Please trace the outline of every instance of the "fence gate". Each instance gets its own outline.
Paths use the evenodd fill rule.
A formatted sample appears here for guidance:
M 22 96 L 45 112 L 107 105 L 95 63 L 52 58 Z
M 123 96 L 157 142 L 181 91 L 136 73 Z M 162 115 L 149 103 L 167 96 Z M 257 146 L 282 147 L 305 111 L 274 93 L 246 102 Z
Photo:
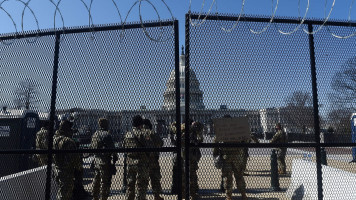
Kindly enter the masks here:
M 39 153 L 48 159 L 48 165 L 40 167 L 36 161 L 31 162 L 24 172 L 16 171 L 3 171 L 1 184 L 4 189 L 0 195 L 0 199 L 55 199 L 59 187 L 53 177 L 52 155 L 67 154 L 80 154 L 83 161 L 83 184 L 86 191 L 91 193 L 94 172 L 91 166 L 94 153 L 112 152 L 118 154 L 119 159 L 116 163 L 117 172 L 112 179 L 110 199 L 124 199 L 127 185 L 127 152 L 140 151 L 144 154 L 148 151 L 157 151 L 160 155 L 159 161 L 160 165 L 162 194 L 174 197 L 181 196 L 179 183 L 176 193 L 172 196 L 173 161 L 175 157 L 180 158 L 180 146 L 174 146 L 168 138 L 168 127 L 175 120 L 180 128 L 179 89 L 179 62 L 178 21 L 161 21 L 134 24 L 108 25 L 96 27 L 68 28 L 64 31 L 60 30 L 29 33 L 22 35 L 7 35 L 1 37 L 0 51 L 1 103 L 4 107 L 0 114 L 1 126 L 1 143 L 13 144 L 7 146 L 0 151 L 2 170 L 9 162 L 18 161 L 14 165 L 20 165 L 20 157 L 36 158 Z M 140 149 L 124 149 L 123 140 L 125 133 L 132 129 L 132 118 L 137 114 L 151 121 L 153 128 L 163 138 L 164 148 Z M 6 119 L 23 117 L 28 112 L 34 113 L 42 121 L 51 120 L 48 149 L 36 150 L 34 139 L 27 141 L 27 145 L 17 145 L 21 129 L 15 129 L 17 121 Z M 54 150 L 52 143 L 54 134 L 61 119 L 67 119 L 73 122 L 73 138 L 79 147 L 75 150 Z M 115 143 L 115 149 L 89 149 L 92 134 L 98 129 L 98 120 L 101 116 L 109 119 L 109 128 Z M 153 197 L 152 186 L 148 185 L 148 195 Z M 16 189 L 21 182 L 20 188 L 30 187 L 31 190 Z M 37 132 L 41 126 L 34 126 Z M 180 129 L 176 132 L 180 138 Z M 17 127 L 23 122 L 18 121 Z M 178 164 L 178 174 L 181 168 Z M 180 175 L 176 181 L 180 181 Z
M 349 128 L 342 129 L 342 119 L 346 119 L 346 125 L 349 127 L 349 118 L 354 110 L 352 106 L 356 93 L 350 91 L 355 82 L 355 51 L 354 39 L 339 39 L 353 33 L 355 23 L 329 22 L 322 28 L 323 21 L 309 20 L 303 22 L 292 19 L 274 19 L 272 24 L 269 18 L 238 16 L 204 15 L 188 13 L 186 17 L 185 33 L 186 37 L 185 96 L 185 115 L 204 124 L 206 134 L 202 143 L 187 142 L 186 157 L 194 157 L 195 148 L 199 147 L 202 155 L 197 166 L 187 162 L 185 166 L 190 168 L 185 180 L 197 174 L 199 182 L 199 194 L 208 197 L 224 196 L 223 177 L 232 177 L 231 173 L 235 174 L 236 183 L 227 178 L 227 189 L 232 184 L 233 196 L 241 196 L 241 190 L 246 190 L 247 197 L 288 199 L 293 198 L 327 199 L 340 198 L 354 198 L 354 193 L 349 191 L 339 192 L 340 187 L 333 185 L 332 177 L 337 173 L 345 177 L 356 172 L 355 165 L 348 162 L 352 159 L 351 152 L 352 145 Z M 214 119 L 224 117 L 247 117 L 251 134 L 260 139 L 258 144 L 251 140 L 240 143 L 226 141 L 222 143 L 214 143 Z M 220 170 L 213 166 L 213 148 L 229 152 L 245 151 L 228 159 L 228 164 Z M 276 131 L 275 126 L 279 123 L 289 139 L 283 142 L 269 144 Z M 280 150 L 286 148 L 286 173 L 278 175 L 278 171 L 273 172 L 283 154 Z M 277 160 L 271 164 L 273 158 L 271 149 L 280 148 L 277 152 Z M 244 182 L 238 173 L 245 168 Z M 352 184 L 353 180 L 348 182 L 344 185 Z M 195 192 L 191 188 L 188 192 Z M 187 117 L 185 123 L 189 123 Z M 322 165 L 327 163 L 329 167 Z

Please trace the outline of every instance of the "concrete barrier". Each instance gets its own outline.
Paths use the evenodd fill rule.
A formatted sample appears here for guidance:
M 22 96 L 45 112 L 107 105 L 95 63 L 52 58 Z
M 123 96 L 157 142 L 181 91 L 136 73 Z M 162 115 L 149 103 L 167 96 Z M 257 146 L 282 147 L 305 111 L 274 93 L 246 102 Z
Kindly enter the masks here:
M 46 166 L 44 166 L 6 176 L 0 178 L 0 199 L 13 200 L 25 199 L 28 200 L 38 200 L 45 199 L 46 172 Z M 51 189 L 51 199 L 56 199 L 57 186 L 54 180 L 52 178 Z
M 291 182 L 289 187 L 286 193 L 286 197 L 289 199 L 295 200 L 318 199 L 317 178 L 316 163 L 299 159 L 295 159 L 292 163 L 292 169 Z M 339 169 L 323 165 L 322 164 L 323 190 L 323 195 L 324 199 L 329 200 L 337 199 L 340 200 L 347 200 L 356 199 L 356 192 L 354 188 L 356 184 L 356 175 Z

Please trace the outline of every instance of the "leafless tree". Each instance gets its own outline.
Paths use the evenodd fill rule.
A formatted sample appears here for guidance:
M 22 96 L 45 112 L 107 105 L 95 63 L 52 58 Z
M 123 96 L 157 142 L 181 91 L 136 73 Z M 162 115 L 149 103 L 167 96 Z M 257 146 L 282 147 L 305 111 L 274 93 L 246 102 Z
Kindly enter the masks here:
M 334 132 L 338 133 L 339 134 L 350 134 L 351 132 L 351 126 L 350 117 L 352 113 L 350 110 L 346 109 L 338 108 L 340 109 L 335 109 L 328 113 L 329 125 L 333 128 Z
M 302 91 L 295 91 L 290 95 L 286 98 L 285 103 L 286 101 L 286 107 L 281 110 L 282 114 L 283 112 L 282 117 L 284 117 L 286 122 L 291 126 L 294 126 L 301 130 L 304 134 L 308 128 L 313 128 L 314 126 L 314 118 L 313 113 L 312 98 L 310 94 L 310 93 Z
M 23 81 L 21 81 L 15 91 L 15 97 L 13 101 L 17 109 L 25 108 L 26 109 L 33 109 L 37 106 L 35 106 L 39 101 L 39 96 L 40 94 L 38 90 L 39 84 L 35 81 L 31 79 L 26 79 Z
M 341 66 L 340 70 L 336 72 L 332 79 L 331 84 L 332 92 L 330 95 L 331 101 L 334 107 L 337 109 L 341 108 L 348 109 L 351 111 L 355 111 L 356 109 L 356 57 L 353 57 L 347 61 Z
M 352 113 L 356 111 L 356 57 L 352 57 L 343 64 L 340 68 L 334 75 L 331 82 L 331 87 L 332 91 L 329 96 L 331 104 L 331 109 L 328 115 L 328 121 L 330 125 L 334 128 L 335 132 L 349 134 L 351 130 L 350 121 L 350 117 Z

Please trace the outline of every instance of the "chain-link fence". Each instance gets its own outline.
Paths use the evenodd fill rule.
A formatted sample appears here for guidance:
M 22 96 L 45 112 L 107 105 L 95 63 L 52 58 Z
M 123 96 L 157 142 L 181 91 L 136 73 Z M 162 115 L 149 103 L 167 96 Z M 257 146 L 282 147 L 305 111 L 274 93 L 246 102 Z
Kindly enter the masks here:
M 186 14 L 186 75 L 190 78 L 185 80 L 187 91 L 185 114 L 193 120 L 205 124 L 204 139 L 201 143 L 191 142 L 187 145 L 192 148 L 190 155 L 194 161 L 194 148 L 201 147 L 197 168 L 191 167 L 190 174 L 198 174 L 199 194 L 205 198 L 231 198 L 235 196 L 263 199 L 329 199 L 337 198 L 344 199 L 354 198 L 352 190 L 348 185 L 354 183 L 348 175 L 356 172 L 353 161 L 350 117 L 355 111 L 355 74 L 356 66 L 353 58 L 355 53 L 354 40 L 336 39 L 331 33 L 338 35 L 348 35 L 354 31 L 355 24 L 343 22 L 328 22 L 327 26 L 316 34 L 310 34 L 324 23 L 316 20 L 305 21 L 297 31 L 289 35 L 279 33 L 290 31 L 300 24 L 300 20 L 286 19 L 274 19 L 272 25 L 267 18 L 231 16 L 210 16 Z M 335 173 L 346 179 L 341 180 L 344 190 L 340 193 L 341 187 L 335 186 L 333 179 Z M 239 139 L 223 134 L 251 134 L 250 139 Z M 239 126 L 231 124 L 235 119 L 242 120 L 248 118 L 248 123 Z M 217 163 L 220 156 L 225 163 L 221 167 Z M 226 118 L 222 126 L 218 118 Z M 280 123 L 282 131 L 275 130 Z M 231 27 L 236 27 L 231 31 L 226 31 Z M 321 164 L 329 164 L 328 167 Z
M 341 40 L 329 34 L 350 35 L 355 24 L 339 22 L 330 22 L 316 34 L 305 34 L 317 30 L 322 21 L 305 21 L 298 31 L 288 36 L 277 32 L 293 30 L 301 21 L 290 19 L 274 19 L 273 25 L 265 18 L 242 17 L 232 32 L 225 32 L 220 27 L 233 27 L 238 16 L 199 16 L 186 14 L 186 49 L 179 50 L 178 39 L 178 21 L 170 21 L 70 29 L 63 32 L 53 31 L 29 33 L 22 36 L 10 35 L 1 37 L 0 56 L 0 89 L 2 108 L 0 115 L 1 173 L 1 199 L 53 199 L 62 195 L 71 195 L 79 199 L 90 199 L 100 197 L 114 199 L 128 199 L 145 196 L 149 199 L 227 199 L 239 197 L 253 199 L 331 199 L 335 197 L 352 200 L 355 168 L 352 162 L 355 158 L 349 117 L 355 112 L 354 98 L 355 68 L 353 39 Z M 143 126 L 137 115 L 152 122 Z M 333 177 L 340 177 L 340 187 L 335 187 Z M 255 35 L 267 26 L 272 26 L 265 31 Z M 160 43 L 151 39 L 158 38 Z M 199 24 L 206 17 L 206 22 Z
M 1 52 L 1 94 L 2 98 L 1 123 L 1 177 L 1 199 L 45 199 L 66 198 L 86 199 L 97 198 L 124 199 L 126 193 L 132 190 L 132 180 L 133 168 L 133 154 L 147 155 L 146 162 L 140 169 L 152 177 L 151 183 L 146 185 L 149 196 L 166 195 L 176 198 L 177 193 L 171 196 L 173 163 L 178 150 L 168 137 L 168 126 L 175 121 L 180 125 L 180 111 L 177 106 L 175 87 L 179 80 L 175 78 L 175 74 L 179 75 L 178 21 L 163 21 L 142 23 L 71 29 L 67 29 L 63 32 L 50 31 L 33 34 L 29 33 L 20 38 L 10 35 L 2 37 Z M 131 149 L 129 137 L 125 139 L 126 133 L 133 130 L 133 119 L 137 114 L 150 121 L 152 130 L 157 134 L 158 145 L 139 145 Z M 99 124 L 99 118 L 105 118 L 109 122 L 104 126 Z M 149 140 L 152 136 L 148 130 L 143 140 Z M 137 147 L 151 147 L 145 150 Z M 109 156 L 113 159 L 107 163 Z M 100 136 L 108 132 L 108 136 Z M 157 151 L 151 153 L 145 151 Z

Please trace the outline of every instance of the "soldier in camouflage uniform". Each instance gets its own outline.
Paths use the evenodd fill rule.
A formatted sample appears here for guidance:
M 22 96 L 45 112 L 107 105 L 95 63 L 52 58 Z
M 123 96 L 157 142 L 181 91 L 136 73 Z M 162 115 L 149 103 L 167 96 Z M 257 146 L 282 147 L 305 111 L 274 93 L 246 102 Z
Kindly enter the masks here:
M 287 150 L 286 146 L 281 148 L 276 148 L 277 155 L 278 169 L 278 173 L 282 175 L 285 174 L 286 174 L 286 167 L 285 158 Z M 276 131 L 276 134 L 275 134 L 270 142 L 271 143 L 288 143 L 286 134 L 282 129 L 282 127 L 280 123 L 277 123 L 275 127 Z
M 226 195 L 226 200 L 231 200 L 232 197 L 233 175 L 235 178 L 237 188 L 241 194 L 243 200 L 247 199 L 246 190 L 246 184 L 243 175 L 245 170 L 247 158 L 246 149 L 248 148 L 213 148 L 213 157 L 221 156 L 223 160 L 223 164 L 221 169 L 222 171 L 222 180 Z M 231 115 L 226 115 L 222 118 L 231 118 Z
M 163 199 L 160 195 L 162 191 L 161 182 L 160 184 L 161 177 L 159 161 L 159 152 L 151 152 L 149 156 L 149 161 L 150 159 L 149 166 L 149 177 L 151 181 L 152 190 L 154 195 L 154 200 L 163 200 Z M 148 132 L 150 136 L 150 140 L 152 141 L 155 148 L 159 148 L 163 146 L 163 141 L 158 134 L 153 131 L 152 129 L 152 125 L 149 119 L 144 119 L 143 122 L 143 128 Z
M 95 175 L 93 181 L 93 191 L 92 189 L 93 200 L 99 200 L 99 197 L 101 197 L 100 200 L 107 200 L 109 196 L 110 192 L 111 182 L 112 176 L 116 172 L 115 167 L 115 163 L 118 159 L 117 154 L 115 153 L 96 153 L 94 160 L 94 165 Z M 92 137 L 90 148 L 95 149 L 115 149 L 114 142 L 111 135 L 108 131 L 109 127 L 109 123 L 107 119 L 101 117 L 98 122 L 99 130 L 94 133 Z
M 199 198 L 198 192 L 199 190 L 197 171 L 198 171 L 198 164 L 200 160 L 201 156 L 201 153 L 199 148 L 192 148 L 190 149 L 189 158 L 189 172 L 190 176 L 189 179 L 190 185 L 189 189 L 190 195 L 192 200 L 195 200 Z M 197 144 L 195 145 L 202 143 L 203 141 L 203 136 L 202 134 L 203 130 L 203 126 L 204 125 L 199 122 L 193 122 L 191 123 L 189 139 L 190 137 L 190 143 Z M 183 170 L 182 177 L 182 194 L 184 198 L 185 196 L 185 183 L 186 179 L 184 163 L 186 162 L 185 155 L 185 150 L 184 146 L 185 142 L 185 124 L 182 124 L 181 131 L 182 129 L 182 153 L 183 167 L 182 172 Z
M 48 141 L 49 127 L 50 121 L 46 120 L 44 121 L 43 122 L 43 126 L 42 124 L 41 130 L 36 133 L 36 149 L 41 150 L 47 150 L 48 148 Z M 47 165 L 47 154 L 38 154 L 36 155 L 37 157 L 39 166 Z
M 82 168 L 79 154 L 75 153 L 62 153 L 58 154 L 53 155 L 55 179 L 57 183 L 58 187 L 57 200 L 71 200 L 74 186 L 74 174 L 76 170 L 82 170 Z M 77 148 L 75 142 L 71 138 L 73 133 L 71 128 L 72 124 L 67 120 L 62 120 L 59 126 L 59 130 L 56 131 L 53 141 L 53 149 L 58 150 L 76 150 Z
M 150 153 L 142 152 L 128 152 L 127 155 L 127 181 L 126 200 L 134 200 L 136 192 L 136 200 L 143 200 L 146 198 L 146 194 L 149 181 L 149 170 L 146 165 L 151 161 L 149 159 Z M 153 147 L 152 142 L 150 139 L 149 132 L 143 129 L 143 120 L 141 116 L 137 115 L 133 117 L 133 129 L 125 134 L 124 141 L 124 148 L 132 148 Z
M 231 200 L 232 198 L 233 175 L 234 175 L 236 183 L 237 188 L 241 194 L 242 195 L 242 199 L 247 199 L 246 190 L 246 184 L 243 176 L 244 168 L 244 148 L 214 148 L 213 152 L 213 156 L 216 157 L 219 155 L 222 156 L 223 161 L 223 165 L 221 169 L 222 170 L 222 174 L 224 187 L 226 194 L 226 200 Z

